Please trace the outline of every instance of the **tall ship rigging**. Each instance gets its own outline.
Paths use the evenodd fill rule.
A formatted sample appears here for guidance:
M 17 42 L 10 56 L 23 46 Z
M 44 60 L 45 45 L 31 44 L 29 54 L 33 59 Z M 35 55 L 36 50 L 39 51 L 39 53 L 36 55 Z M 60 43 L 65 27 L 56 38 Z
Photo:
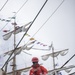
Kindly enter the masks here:
M 41 58 L 45 61 L 51 56 L 53 60 L 52 66 L 53 64 L 53 68 L 51 71 L 50 69 L 48 75 L 57 75 L 62 73 L 59 71 L 65 70 L 68 74 L 71 70 L 71 69 L 75 67 L 74 65 L 66 66 L 65 66 L 75 55 L 75 54 L 60 67 L 58 68 L 55 67 L 56 63 L 55 65 L 55 57 L 57 57 L 59 55 L 64 56 L 68 53 L 69 49 L 66 49 L 60 50 L 56 52 L 55 51 L 53 44 L 52 42 L 50 46 L 47 47 L 49 48 L 47 49 L 40 49 L 34 48 L 34 46 L 36 43 L 44 46 L 44 47 L 48 45 L 43 44 L 44 43 L 39 42 L 30 35 L 27 33 L 30 28 L 38 16 L 41 11 L 48 0 L 46 0 L 46 1 L 41 8 L 35 17 L 32 21 L 28 23 L 23 26 L 19 27 L 18 25 L 17 27 L 16 18 L 15 16 L 11 18 L 14 18 L 14 22 L 11 24 L 14 26 L 14 30 L 10 31 L 4 35 L 3 36 L 4 41 L 5 40 L 9 40 L 7 39 L 11 38 L 12 35 L 15 35 L 13 36 L 14 38 L 13 49 L 10 49 L 12 50 L 4 53 L 4 57 L 6 57 L 8 55 L 9 56 L 6 61 L 3 65 L 0 71 L 1 74 L 0 75 L 4 75 L 2 74 L 7 75 L 21 75 L 22 72 L 26 72 L 30 70 L 28 69 L 32 68 L 29 66 L 25 68 L 17 69 L 17 66 L 16 61 L 17 63 L 16 58 L 17 60 L 16 56 L 18 56 L 22 51 L 27 50 L 34 49 L 41 50 L 45 51 L 43 50 L 48 50 L 48 51 L 52 50 L 52 52 L 48 54 L 41 56 Z M 19 42 L 19 43 L 16 44 L 16 34 L 21 33 L 21 32 L 25 32 L 25 33 Z M 25 36 L 26 36 L 30 37 L 29 41 L 27 43 L 25 42 L 26 43 L 22 46 L 19 46 L 20 43 Z M 10 60 L 11 61 L 12 61 L 10 64 L 11 68 L 12 66 L 12 71 L 8 72 L 8 68 Z M 25 51 L 26 54 L 30 55 L 32 54 L 30 54 L 26 52 Z M 59 7 L 53 12 L 54 14 L 55 12 Z M 7 30 L 4 30 L 4 32 L 7 32 Z M 59 5 L 60 6 L 62 3 Z M 50 16 L 51 17 L 53 14 Z

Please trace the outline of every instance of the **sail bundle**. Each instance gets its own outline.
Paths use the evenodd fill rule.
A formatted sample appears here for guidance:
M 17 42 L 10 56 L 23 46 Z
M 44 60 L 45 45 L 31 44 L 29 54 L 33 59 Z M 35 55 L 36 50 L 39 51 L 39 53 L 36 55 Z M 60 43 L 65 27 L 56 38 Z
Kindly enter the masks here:
M 67 66 L 60 68 L 56 68 L 58 69 L 48 71 L 48 74 L 52 74 L 50 75 L 54 74 L 55 71 L 58 75 L 59 75 L 60 71 L 64 70 L 64 71 L 68 73 L 71 72 L 72 68 L 75 68 L 75 65 L 69 65 L 71 66 Z M 62 75 L 62 73 L 60 74 Z
M 68 73 L 71 72 L 72 68 L 75 68 L 75 66 L 73 65 L 71 65 L 67 67 L 65 67 L 69 69 L 65 69 L 65 73 L 66 72 Z
M 16 55 L 20 54 L 22 50 L 28 50 L 32 49 L 33 45 L 34 47 L 35 39 L 34 41 L 28 42 L 28 43 L 23 45 L 23 46 L 17 48 L 14 53 L 16 54 L 14 55 Z M 12 51 L 6 52 L 4 56 L 9 55 L 11 55 L 13 51 L 14 50 L 10 50 Z
M 43 59 L 44 61 L 48 59 L 50 55 L 52 57 L 54 57 L 52 56 L 56 57 L 60 54 L 62 56 L 66 55 L 68 53 L 68 49 L 64 49 L 66 50 L 59 51 L 52 53 L 46 55 L 40 56 L 42 57 L 42 61 Z M 55 55 L 53 55 L 53 54 L 54 54 Z

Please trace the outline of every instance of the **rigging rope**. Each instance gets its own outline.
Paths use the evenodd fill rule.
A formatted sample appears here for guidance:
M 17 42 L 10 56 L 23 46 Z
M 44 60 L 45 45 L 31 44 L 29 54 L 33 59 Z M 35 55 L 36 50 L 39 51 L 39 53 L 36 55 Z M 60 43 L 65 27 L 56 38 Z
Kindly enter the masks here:
M 0 10 L 1 11 L 7 3 L 9 1 L 7 0 L 4 4 Z
M 36 34 L 47 22 L 54 14 L 63 3 L 65 0 L 63 0 L 60 4 L 55 10 L 49 17 L 43 24 L 38 30 L 32 37 L 36 35 Z

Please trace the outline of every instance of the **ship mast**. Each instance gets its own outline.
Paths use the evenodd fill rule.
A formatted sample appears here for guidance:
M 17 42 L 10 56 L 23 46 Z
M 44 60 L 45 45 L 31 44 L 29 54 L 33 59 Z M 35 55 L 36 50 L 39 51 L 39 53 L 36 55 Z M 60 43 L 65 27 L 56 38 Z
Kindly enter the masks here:
M 52 42 L 52 47 L 53 59 L 53 67 L 55 71 L 55 64 L 54 53 L 54 47 Z M 54 75 L 58 75 L 55 73 L 54 71 Z
M 54 51 L 54 47 L 52 42 L 52 52 L 53 56 L 52 54 L 53 58 L 53 68 L 55 71 L 55 62 Z M 57 75 L 56 70 L 53 75 Z
M 55 64 L 54 53 L 54 49 L 53 44 L 52 42 L 52 47 L 53 59 L 53 69 L 55 69 Z
M 14 68 L 12 68 L 13 72 L 12 75 L 15 75 L 16 65 L 16 60 L 15 51 L 14 54 L 13 63 L 12 67 Z M 13 18 L 15 18 L 14 21 L 14 50 L 16 46 L 16 37 L 15 32 L 16 28 L 15 30 L 16 24 L 16 17 Z

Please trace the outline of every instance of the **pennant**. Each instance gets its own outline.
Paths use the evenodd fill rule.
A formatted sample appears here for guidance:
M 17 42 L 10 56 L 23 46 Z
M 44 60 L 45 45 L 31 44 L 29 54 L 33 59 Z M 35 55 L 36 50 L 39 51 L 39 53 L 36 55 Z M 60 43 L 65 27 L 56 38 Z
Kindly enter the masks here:
M 37 42 L 37 44 L 40 44 L 40 42 Z
M 40 43 L 40 45 L 43 45 L 43 43 Z
M 13 16 L 15 17 L 11 17 L 11 19 L 15 19 L 17 17 Z
M 2 19 L 0 18 L 1 21 L 10 22 L 11 20 L 7 19 L 9 20 L 5 19 Z
M 42 44 L 44 45 L 42 46 L 48 46 L 46 45 Z
M 36 40 L 34 38 L 30 38 L 30 40 Z
M 48 46 L 40 42 L 38 42 L 35 44 L 39 44 L 43 46 Z
M 35 43 L 37 41 L 35 40 L 33 41 L 28 43 L 27 46 Z
M 17 23 L 15 21 L 14 23 L 10 23 L 13 25 L 17 25 Z
M 47 45 L 40 42 L 39 42 L 36 40 L 38 42 L 35 44 L 38 44 L 44 46 L 44 47 L 47 46 Z M 29 39 L 30 41 L 35 40 L 35 38 L 32 37 Z M 29 36 L 30 38 L 30 35 Z M 52 46 L 51 45 L 51 47 L 52 47 Z
M 6 22 L 10 22 L 12 20 L 5 20 Z
M 11 30 L 3 30 L 3 32 L 7 32 Z

